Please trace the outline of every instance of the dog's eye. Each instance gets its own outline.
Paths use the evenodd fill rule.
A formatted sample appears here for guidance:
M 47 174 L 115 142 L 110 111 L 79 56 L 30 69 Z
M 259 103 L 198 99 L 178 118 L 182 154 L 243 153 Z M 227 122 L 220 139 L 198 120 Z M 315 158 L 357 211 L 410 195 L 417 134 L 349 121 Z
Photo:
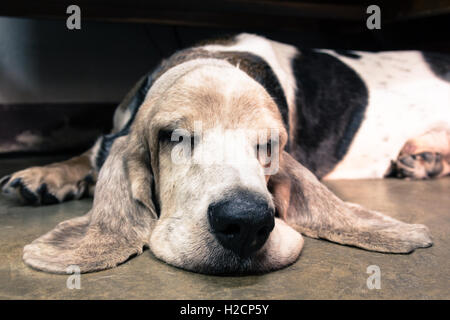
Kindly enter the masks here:
M 272 149 L 272 141 L 270 140 L 265 144 L 257 144 L 255 148 L 256 154 L 258 158 L 260 155 L 260 150 L 266 148 L 266 150 L 264 151 L 266 156 L 270 157 Z M 264 153 L 263 154 L 264 156 Z
M 171 141 L 173 131 L 171 130 L 160 130 L 158 134 L 158 141 L 161 143 L 170 143 Z
M 189 134 L 187 134 L 183 135 L 183 132 L 179 133 L 179 131 L 177 134 L 176 130 L 160 130 L 158 134 L 158 139 L 159 143 L 174 145 L 185 141 L 186 137 L 188 139 L 190 143 L 191 151 L 193 151 L 195 142 L 195 138 Z

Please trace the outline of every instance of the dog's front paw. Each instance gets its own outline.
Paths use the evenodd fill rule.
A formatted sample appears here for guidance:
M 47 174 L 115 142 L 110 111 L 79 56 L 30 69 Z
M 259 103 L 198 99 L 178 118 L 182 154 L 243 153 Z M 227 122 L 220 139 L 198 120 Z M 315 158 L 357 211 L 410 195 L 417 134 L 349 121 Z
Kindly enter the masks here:
M 80 180 L 77 176 L 73 174 L 64 166 L 60 166 L 50 165 L 51 166 L 33 167 L 19 171 L 11 175 L 6 176 L 0 179 L 0 187 L 3 195 L 20 200 L 24 204 L 36 205 L 43 204 L 53 204 L 74 199 L 78 199 L 85 195 L 88 191 L 89 187 L 92 183 L 92 178 L 88 175 Z

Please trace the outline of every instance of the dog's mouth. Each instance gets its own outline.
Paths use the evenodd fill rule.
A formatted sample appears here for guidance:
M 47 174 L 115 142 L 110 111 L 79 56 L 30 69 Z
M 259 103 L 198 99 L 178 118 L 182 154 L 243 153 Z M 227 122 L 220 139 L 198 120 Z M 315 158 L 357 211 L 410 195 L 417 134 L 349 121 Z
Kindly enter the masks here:
M 199 273 L 219 275 L 241 275 L 265 273 L 283 268 L 292 264 L 297 260 L 302 250 L 304 241 L 300 233 L 296 231 L 280 219 L 275 218 L 275 225 L 267 240 L 261 248 L 252 254 L 247 256 L 239 255 L 233 251 L 226 248 L 221 245 L 212 237 L 208 238 L 204 245 L 197 248 L 197 250 L 180 250 L 177 255 L 174 251 L 167 250 L 156 243 L 150 242 L 150 247 L 154 255 L 161 260 L 171 265 L 187 270 Z

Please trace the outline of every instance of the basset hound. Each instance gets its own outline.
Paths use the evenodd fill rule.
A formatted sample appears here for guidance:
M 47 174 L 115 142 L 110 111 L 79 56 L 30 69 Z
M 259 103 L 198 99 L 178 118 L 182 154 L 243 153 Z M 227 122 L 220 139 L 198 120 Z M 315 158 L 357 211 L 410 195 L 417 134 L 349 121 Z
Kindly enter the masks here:
M 86 215 L 62 222 L 52 230 L 24 247 L 23 261 L 30 267 L 48 272 L 65 273 L 68 266 L 77 265 L 83 273 L 114 267 L 149 248 L 156 257 L 174 266 L 197 272 L 213 274 L 240 274 L 270 272 L 294 263 L 302 252 L 303 235 L 380 252 L 405 253 L 433 245 L 430 233 L 425 225 L 404 223 L 385 215 L 339 199 L 321 183 L 319 179 L 349 179 L 395 177 L 421 179 L 441 177 L 450 173 L 450 57 L 440 54 L 411 51 L 380 53 L 302 49 L 251 34 L 240 34 L 229 38 L 206 42 L 178 52 L 160 63 L 156 69 L 142 77 L 115 111 L 112 133 L 100 137 L 92 148 L 78 157 L 45 166 L 28 168 L 5 177 L 0 181 L 3 194 L 20 199 L 27 204 L 50 204 L 94 195 L 93 207 Z

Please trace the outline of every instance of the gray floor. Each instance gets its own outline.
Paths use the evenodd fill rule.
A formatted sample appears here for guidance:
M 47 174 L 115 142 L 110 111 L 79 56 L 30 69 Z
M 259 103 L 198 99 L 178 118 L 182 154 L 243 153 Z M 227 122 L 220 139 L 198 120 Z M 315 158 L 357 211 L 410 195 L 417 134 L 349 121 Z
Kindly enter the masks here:
M 91 199 L 43 207 L 24 207 L 0 197 L 0 299 L 205 299 L 437 299 L 450 299 L 450 241 L 449 237 L 450 223 L 450 178 L 433 181 L 410 181 L 388 180 L 360 181 L 334 181 L 326 184 L 342 198 L 389 214 L 406 222 L 426 224 L 430 229 L 435 243 L 433 247 L 419 250 L 407 255 L 381 254 L 307 238 L 301 257 L 295 264 L 282 270 L 261 276 L 231 277 L 208 276 L 184 271 L 170 266 L 156 259 L 148 250 L 139 256 L 114 269 L 81 276 L 81 289 L 67 289 L 66 283 L 68 276 L 48 274 L 30 269 L 21 260 L 23 246 L 54 227 L 60 221 L 84 214 L 91 206 Z M 10 159 L 0 160 L 0 175 L 28 166 L 47 162 L 51 159 L 39 158 L 30 160 Z M 368 290 L 366 283 L 368 276 L 366 270 L 369 265 L 378 265 L 381 271 L 381 289 Z

